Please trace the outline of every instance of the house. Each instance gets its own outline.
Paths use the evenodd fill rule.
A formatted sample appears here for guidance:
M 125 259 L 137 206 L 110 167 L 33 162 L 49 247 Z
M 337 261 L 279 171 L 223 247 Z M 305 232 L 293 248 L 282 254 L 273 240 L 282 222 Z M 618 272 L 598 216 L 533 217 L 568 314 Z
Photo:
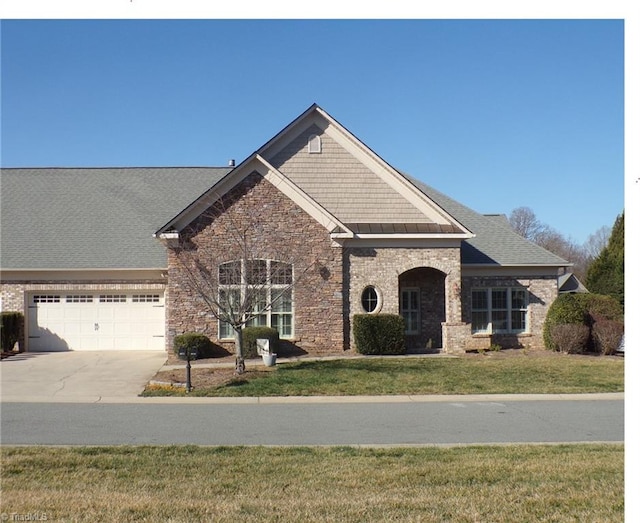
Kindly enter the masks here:
M 405 318 L 408 348 L 434 347 L 453 352 L 495 344 L 542 346 L 542 327 L 546 312 L 558 293 L 558 279 L 571 264 L 515 234 L 503 215 L 482 215 L 391 166 L 315 103 L 243 162 L 221 168 L 51 168 L 2 170 L 1 309 L 24 311 L 26 320 L 24 345 L 28 351 L 106 349 L 133 350 L 166 350 L 176 334 L 193 331 L 205 333 L 219 345 L 232 345 L 230 326 L 214 319 L 193 290 L 178 245 L 190 245 L 190 253 L 210 260 L 211 282 L 221 292 L 233 293 L 233 284 L 224 271 L 242 261 L 233 257 L 233 224 L 252 222 L 251 239 L 260 249 L 255 261 L 265 270 L 285 274 L 274 286 L 304 275 L 287 296 L 261 317 L 261 323 L 279 328 L 281 337 L 305 352 L 316 354 L 336 353 L 352 348 L 352 323 L 354 314 L 398 313 Z

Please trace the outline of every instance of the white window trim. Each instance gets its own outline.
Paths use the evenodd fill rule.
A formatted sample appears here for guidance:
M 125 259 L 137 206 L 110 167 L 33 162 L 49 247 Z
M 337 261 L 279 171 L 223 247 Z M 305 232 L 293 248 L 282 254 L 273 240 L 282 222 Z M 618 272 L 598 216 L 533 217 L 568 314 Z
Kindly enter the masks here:
M 271 302 L 274 290 L 276 294 L 288 288 L 291 295 L 291 312 L 273 312 L 271 304 L 263 313 L 266 317 L 267 321 L 265 326 L 272 328 L 272 315 L 289 315 L 291 318 L 291 332 L 287 335 L 280 335 L 281 339 L 289 340 L 295 338 L 295 307 L 294 290 L 292 284 L 273 284 L 269 283 L 265 289 L 267 293 L 267 303 Z M 233 330 L 229 324 L 221 320 L 218 320 L 218 339 L 221 341 L 229 341 L 234 339 L 234 335 Z M 220 291 L 224 290 L 228 291 L 233 290 L 241 290 L 240 302 L 244 300 L 242 293 L 246 286 L 242 284 L 225 284 L 218 287 L 218 299 L 220 299 Z M 267 273 L 271 278 L 271 263 L 289 263 L 276 260 L 266 259 L 267 265 Z M 245 278 L 245 273 L 244 260 L 241 260 L 241 269 L 242 277 Z M 295 281 L 293 272 L 294 268 L 292 264 L 288 264 L 291 265 L 292 281 Z M 231 331 L 228 333 L 223 333 L 223 329 Z M 230 263 L 238 260 L 231 260 Z
M 379 288 L 374 285 L 366 285 L 362 290 L 360 294 L 360 299 L 359 303 L 361 311 L 367 314 L 375 314 L 379 313 L 382 308 L 383 304 L 383 298 L 382 293 Z M 376 305 L 372 311 L 368 311 L 364 308 L 362 303 L 364 294 L 367 289 L 372 289 L 375 293 L 377 301 Z
M 487 309 L 473 309 L 473 303 L 471 306 L 471 314 L 475 311 L 486 311 L 488 315 L 487 330 L 472 330 L 472 334 L 530 334 L 530 307 L 529 292 L 527 288 L 522 286 L 514 286 L 512 287 L 482 287 L 472 288 L 472 292 L 483 292 L 487 294 Z M 492 292 L 495 290 L 507 291 L 507 307 L 494 310 L 507 311 L 507 329 L 493 329 L 492 316 L 493 309 L 492 302 Z M 513 329 L 511 316 L 514 311 L 525 311 L 525 329 Z M 525 292 L 525 308 L 512 308 L 512 292 L 517 290 Z

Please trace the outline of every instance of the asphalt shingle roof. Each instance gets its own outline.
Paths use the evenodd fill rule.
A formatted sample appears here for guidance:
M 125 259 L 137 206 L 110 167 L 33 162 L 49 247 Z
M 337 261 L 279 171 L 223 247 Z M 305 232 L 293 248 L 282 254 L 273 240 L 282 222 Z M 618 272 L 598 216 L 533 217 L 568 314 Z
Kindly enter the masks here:
M 167 265 L 165 248 L 152 236 L 155 231 L 231 170 L 226 168 L 33 168 L 2 169 L 0 181 L 1 204 L 0 211 L 0 267 L 7 269 L 108 269 L 163 268 Z
M 511 227 L 503 215 L 485 215 L 478 213 L 438 191 L 432 187 L 405 174 L 404 176 L 440 206 L 477 236 L 463 241 L 461 247 L 461 263 L 467 264 L 526 265 L 555 265 L 562 266 L 569 265 L 567 261 L 518 235 Z
M 0 181 L 1 204 L 0 211 L 0 267 L 7 269 L 112 269 L 165 268 L 167 263 L 165 249 L 152 233 L 172 219 L 231 170 L 227 167 L 215 168 L 33 168 L 2 169 Z M 479 214 L 426 184 L 407 176 L 414 185 L 477 236 L 462 242 L 461 255 L 463 264 L 532 265 L 567 265 L 566 261 L 521 237 L 512 230 L 503 216 Z M 370 232 L 385 232 L 385 228 L 378 223 L 352 224 L 355 229 Z M 386 232 L 417 232 L 395 230 Z

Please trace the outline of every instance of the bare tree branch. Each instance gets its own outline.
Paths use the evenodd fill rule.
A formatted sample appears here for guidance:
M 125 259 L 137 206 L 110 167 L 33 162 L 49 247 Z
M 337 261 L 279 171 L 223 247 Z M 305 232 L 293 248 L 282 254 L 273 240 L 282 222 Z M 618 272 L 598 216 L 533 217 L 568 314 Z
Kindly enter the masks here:
M 272 230 L 265 231 L 264 216 L 255 215 L 239 217 L 226 209 L 224 199 L 219 199 L 209 210 L 202 214 L 199 221 L 180 233 L 180 243 L 172 249 L 190 289 L 201 301 L 211 315 L 219 322 L 228 324 L 235 332 L 236 350 L 236 371 L 241 374 L 244 370 L 244 359 L 242 353 L 242 329 L 267 314 L 275 315 L 288 313 L 278 310 L 284 307 L 294 288 L 317 264 L 317 259 L 310 259 L 309 252 L 297 253 L 282 247 L 288 244 L 286 237 L 278 238 Z M 224 237 L 224 248 L 210 236 L 201 239 L 197 233 L 211 224 L 215 227 L 216 221 L 224 214 L 224 222 L 215 232 Z

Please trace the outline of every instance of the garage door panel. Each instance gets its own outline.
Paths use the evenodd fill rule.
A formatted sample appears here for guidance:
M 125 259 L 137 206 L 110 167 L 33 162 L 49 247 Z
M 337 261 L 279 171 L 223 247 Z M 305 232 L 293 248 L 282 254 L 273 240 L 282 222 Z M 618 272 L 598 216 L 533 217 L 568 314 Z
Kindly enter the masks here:
M 62 295 L 51 293 L 34 295 L 30 297 L 28 317 L 29 350 L 36 351 L 65 350 L 164 350 L 164 296 L 156 292 L 142 293 L 138 291 L 119 294 L 104 294 L 84 292 Z

